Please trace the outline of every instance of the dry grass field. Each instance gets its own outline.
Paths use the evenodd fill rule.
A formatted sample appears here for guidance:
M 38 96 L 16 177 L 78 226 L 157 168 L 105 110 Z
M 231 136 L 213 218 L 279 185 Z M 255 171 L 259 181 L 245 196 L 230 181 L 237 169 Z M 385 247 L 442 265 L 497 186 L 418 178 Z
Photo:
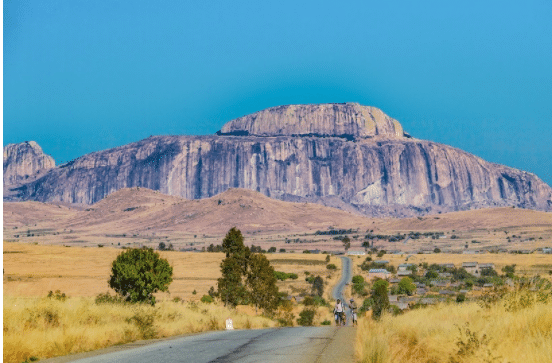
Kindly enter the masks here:
M 94 297 L 110 290 L 107 282 L 110 275 L 111 263 L 122 250 L 108 247 L 94 248 L 47 246 L 24 243 L 3 242 L 4 280 L 4 362 L 21 362 L 31 357 L 43 358 L 91 350 L 144 338 L 169 336 L 223 328 L 223 322 L 228 317 L 233 317 L 236 328 L 276 326 L 277 322 L 255 314 L 254 308 L 250 306 L 239 306 L 235 309 L 226 309 L 220 303 L 204 304 L 199 301 L 211 286 L 216 286 L 220 271 L 220 263 L 225 255 L 221 253 L 201 253 L 166 251 L 159 252 L 173 267 L 173 281 L 170 286 L 170 293 L 160 293 L 156 296 L 159 302 L 155 307 L 104 304 L 98 305 L 94 303 Z M 331 290 L 341 275 L 341 260 L 332 256 L 330 262 L 339 267 L 331 273 L 326 267 L 325 255 L 293 254 L 274 254 L 266 255 L 277 271 L 298 273 L 298 280 L 278 281 L 279 290 L 294 296 L 310 291 L 310 285 L 305 281 L 306 273 L 323 277 L 325 281 L 325 298 L 330 299 Z M 326 320 L 331 320 L 330 308 L 319 307 L 314 321 L 317 325 Z M 49 292 L 58 290 L 70 297 L 63 301 L 45 297 Z M 303 305 L 294 303 L 292 312 L 297 319 Z M 151 318 L 153 322 L 145 333 L 142 324 Z M 175 297 L 183 300 L 175 303 Z
M 239 311 L 225 308 L 219 304 L 212 304 L 164 301 L 159 303 L 154 307 L 147 305 L 95 304 L 93 298 L 80 297 L 71 297 L 64 301 L 46 298 L 4 296 L 3 361 L 7 363 L 17 363 L 36 358 L 41 359 L 97 349 L 143 339 L 159 338 L 211 330 L 223 330 L 226 318 L 232 318 L 235 329 L 254 328 L 264 328 L 276 326 L 274 321 L 261 316 L 256 316 Z
M 50 291 L 59 290 L 73 297 L 92 297 L 109 290 L 108 281 L 111 271 L 111 263 L 123 250 L 109 247 L 97 248 L 90 248 L 36 245 L 32 244 L 3 242 L 4 284 L 4 296 L 31 296 L 38 297 L 45 296 Z M 161 251 L 160 255 L 173 266 L 173 281 L 170 286 L 169 293 L 158 293 L 157 299 L 172 299 L 178 297 L 187 301 L 198 301 L 212 286 L 217 287 L 217 280 L 220 276 L 220 263 L 224 257 L 224 253 L 203 253 L 168 251 Z M 323 277 L 327 284 L 324 292 L 329 293 L 339 278 L 341 269 L 331 273 L 326 268 L 325 255 L 282 253 L 266 254 L 276 271 L 298 273 L 299 279 L 278 282 L 279 289 L 295 296 L 307 289 L 309 285 L 305 280 L 306 272 Z M 331 256 L 331 262 L 340 268 L 342 263 L 339 258 Z
M 537 302 L 535 296 L 521 295 L 512 296 L 488 308 L 482 307 L 476 303 L 454 304 L 442 304 L 432 307 L 411 311 L 396 317 L 385 315 L 378 323 L 367 317 L 360 319 L 356 337 L 356 356 L 359 362 L 382 363 L 394 362 L 413 363 L 486 363 L 491 362 L 502 363 L 510 362 L 543 363 L 552 361 L 552 298 L 545 302 Z

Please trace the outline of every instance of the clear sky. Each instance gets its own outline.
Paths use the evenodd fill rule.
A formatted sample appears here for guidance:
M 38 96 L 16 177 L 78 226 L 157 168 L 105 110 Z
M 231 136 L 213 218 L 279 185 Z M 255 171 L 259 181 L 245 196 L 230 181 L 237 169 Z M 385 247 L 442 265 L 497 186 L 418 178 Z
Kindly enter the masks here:
M 552 0 L 498 1 L 298 1 L 149 1 L 3 0 L 4 62 L 3 144 L 36 140 L 59 164 L 93 151 L 115 147 L 158 134 L 214 134 L 228 120 L 272 106 L 305 103 L 354 102 L 377 107 L 400 122 L 412 136 L 456 146 L 487 160 L 533 172 L 550 185 L 552 181 Z

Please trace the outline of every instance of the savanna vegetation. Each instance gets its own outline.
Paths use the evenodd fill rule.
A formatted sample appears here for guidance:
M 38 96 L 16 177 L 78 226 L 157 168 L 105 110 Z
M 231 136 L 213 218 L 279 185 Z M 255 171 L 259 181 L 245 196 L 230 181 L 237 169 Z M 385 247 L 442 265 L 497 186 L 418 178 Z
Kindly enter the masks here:
M 515 288 L 499 287 L 472 301 L 459 303 L 453 302 L 412 310 L 400 315 L 393 314 L 385 300 L 385 283 L 380 280 L 375 283 L 372 292 L 372 297 L 375 301 L 372 314 L 374 319 L 367 317 L 360 319 L 355 344 L 357 359 L 362 362 L 404 362 L 408 363 L 429 362 L 441 363 L 486 362 L 548 362 L 552 357 L 552 292 L 550 282 L 540 278 L 516 278 Z

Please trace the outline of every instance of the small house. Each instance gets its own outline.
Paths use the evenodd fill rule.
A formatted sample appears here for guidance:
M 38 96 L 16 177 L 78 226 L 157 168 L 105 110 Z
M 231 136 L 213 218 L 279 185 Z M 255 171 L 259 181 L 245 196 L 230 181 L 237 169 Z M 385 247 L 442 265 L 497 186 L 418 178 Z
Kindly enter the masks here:
M 390 272 L 385 269 L 370 269 L 368 272 L 368 280 L 372 280 L 377 278 L 386 279 L 389 277 L 390 273 Z
M 480 270 L 478 262 L 465 262 L 462 264 L 462 268 L 463 268 L 470 274 L 479 277 L 480 275 Z

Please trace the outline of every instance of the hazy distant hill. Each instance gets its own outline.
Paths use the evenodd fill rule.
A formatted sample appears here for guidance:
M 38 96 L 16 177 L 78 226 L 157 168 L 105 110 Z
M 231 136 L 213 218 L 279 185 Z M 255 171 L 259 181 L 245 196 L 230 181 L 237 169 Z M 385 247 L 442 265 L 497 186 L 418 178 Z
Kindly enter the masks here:
M 14 202 L 4 203 L 3 219 L 5 228 L 11 230 L 18 225 L 21 234 L 28 229 L 74 230 L 78 234 L 94 234 L 98 235 L 132 233 L 162 233 L 179 231 L 189 233 L 224 234 L 234 225 L 244 231 L 275 232 L 285 233 L 326 230 L 330 227 L 359 229 L 360 233 L 370 229 L 385 231 L 416 231 L 465 230 L 519 227 L 552 226 L 552 213 L 512 208 L 496 208 L 447 213 L 434 217 L 397 219 L 393 218 L 374 219 L 315 204 L 283 202 L 269 198 L 257 192 L 241 189 L 231 189 L 214 197 L 200 200 L 187 200 L 142 188 L 125 188 L 114 193 L 97 203 L 84 210 L 37 202 Z M 24 225 L 31 226 L 20 229 Z
M 230 121 L 214 136 L 157 136 L 112 149 L 89 154 L 49 171 L 42 177 L 11 190 L 17 200 L 94 204 L 119 189 L 138 186 L 189 199 L 209 198 L 232 188 L 250 189 L 280 200 L 313 202 L 374 216 L 393 216 L 402 217 L 487 207 L 514 206 L 548 211 L 552 210 L 552 189 L 533 174 L 487 162 L 473 155 L 449 146 L 412 138 L 404 132 L 400 124 L 375 108 L 348 103 L 344 104 L 299 105 L 275 107 Z

